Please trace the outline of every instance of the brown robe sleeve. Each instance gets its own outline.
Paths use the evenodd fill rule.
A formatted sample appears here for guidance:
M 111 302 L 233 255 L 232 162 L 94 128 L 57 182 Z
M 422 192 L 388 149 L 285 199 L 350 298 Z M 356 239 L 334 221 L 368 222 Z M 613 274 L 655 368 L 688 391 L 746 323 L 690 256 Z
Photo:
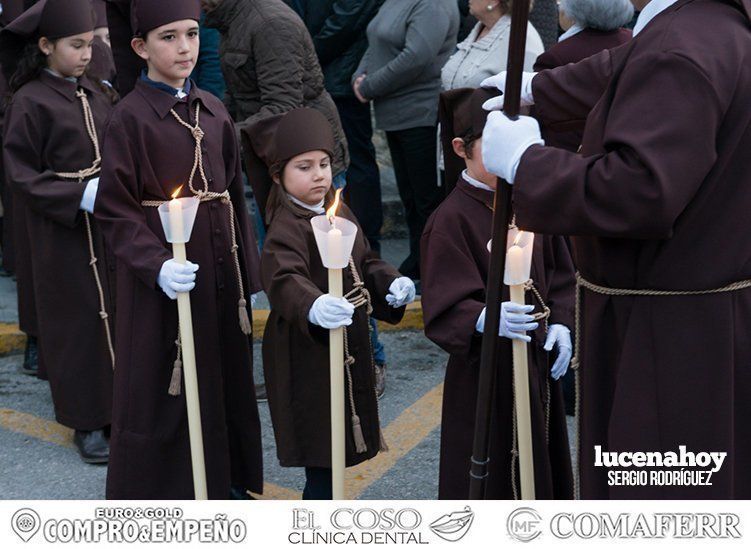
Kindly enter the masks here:
M 576 284 L 575 279 L 575 272 L 570 251 L 563 237 L 557 236 L 545 236 L 550 253 L 545 256 L 545 271 L 553 271 L 549 281 L 547 306 L 551 309 L 549 324 L 561 324 L 574 331 L 574 321 L 575 291 Z
M 485 282 L 474 259 L 469 251 L 470 246 L 461 237 L 461 231 L 444 230 L 429 226 L 422 238 L 421 252 L 422 294 L 422 304 L 426 336 L 451 355 L 467 356 L 474 345 L 480 344 L 481 335 L 475 331 L 476 322 L 485 305 Z
M 44 135 L 46 130 L 38 116 L 39 110 L 36 106 L 22 99 L 13 102 L 7 111 L 3 143 L 6 179 L 13 189 L 26 199 L 28 206 L 42 215 L 68 227 L 74 227 L 80 220 L 80 203 L 87 183 L 60 179 L 54 171 L 45 168 L 42 163 L 44 156 Z
M 306 247 L 310 239 L 299 223 L 291 222 L 276 230 L 269 230 L 264 245 L 261 266 L 261 278 L 262 286 L 268 297 L 272 309 L 307 336 L 313 338 L 310 330 L 312 326 L 308 320 L 308 313 L 314 301 L 324 293 L 312 282 L 308 253 Z M 287 223 L 287 218 L 279 218 L 276 223 Z
M 608 123 L 603 135 L 604 152 L 585 157 L 563 150 L 533 145 L 523 156 L 517 172 L 514 191 L 515 210 L 519 223 L 530 230 L 551 234 L 647 239 L 670 237 L 675 221 L 695 194 L 716 160 L 716 138 L 722 119 L 723 107 L 708 76 L 690 59 L 676 53 L 656 52 L 631 64 L 621 75 L 608 115 Z
M 544 125 L 553 131 L 565 131 L 580 127 L 604 92 L 612 74 L 611 51 L 605 50 L 579 62 L 540 72 L 533 80 L 532 86 L 535 103 L 534 108 L 534 116 Z
M 171 253 L 147 224 L 144 210 L 141 204 L 141 192 L 137 176 L 138 170 L 137 161 L 138 153 L 118 119 L 112 117 L 104 138 L 102 155 L 104 160 L 95 208 L 95 216 L 118 260 L 129 267 L 147 287 L 156 288 L 158 275 L 163 263 L 173 257 Z

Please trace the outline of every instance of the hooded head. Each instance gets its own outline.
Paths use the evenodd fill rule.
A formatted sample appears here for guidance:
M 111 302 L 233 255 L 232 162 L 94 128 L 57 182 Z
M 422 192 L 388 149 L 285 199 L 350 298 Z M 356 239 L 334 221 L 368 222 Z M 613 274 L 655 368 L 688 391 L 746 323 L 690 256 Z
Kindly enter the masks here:
M 173 22 L 192 19 L 198 22 L 201 16 L 200 0 L 131 0 L 131 26 L 134 36 L 145 37 L 150 31 Z
M 43 37 L 52 42 L 65 38 L 94 31 L 95 19 L 90 0 L 41 0 L 18 17 L 0 32 L 0 60 L 5 76 L 9 79 L 15 72 L 24 49 L 29 43 L 36 42 Z
M 482 136 L 488 113 L 482 107 L 483 103 L 489 99 L 501 95 L 497 89 L 474 88 L 460 88 L 442 93 L 440 97 L 439 108 L 439 117 L 441 125 L 441 140 L 445 167 L 446 181 L 452 184 L 456 181 L 469 162 L 481 156 L 477 141 Z M 455 145 L 455 139 L 461 140 L 463 144 L 464 156 L 458 156 Z

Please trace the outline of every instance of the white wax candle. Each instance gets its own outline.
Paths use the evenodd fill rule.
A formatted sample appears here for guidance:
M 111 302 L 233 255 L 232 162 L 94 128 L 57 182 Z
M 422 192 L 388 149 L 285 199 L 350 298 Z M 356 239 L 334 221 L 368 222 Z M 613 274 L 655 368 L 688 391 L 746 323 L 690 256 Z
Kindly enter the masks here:
M 185 243 L 182 205 L 179 199 L 175 198 L 169 202 L 169 214 L 171 237 L 173 243 Z
M 524 251 L 520 246 L 514 245 L 508 250 L 506 260 L 507 280 L 515 284 L 520 284 L 525 282 L 525 270 Z
M 332 228 L 327 232 L 327 250 L 330 263 L 336 265 L 340 268 L 343 268 L 346 264 L 346 260 L 343 256 L 342 232 L 334 226 L 332 224 Z

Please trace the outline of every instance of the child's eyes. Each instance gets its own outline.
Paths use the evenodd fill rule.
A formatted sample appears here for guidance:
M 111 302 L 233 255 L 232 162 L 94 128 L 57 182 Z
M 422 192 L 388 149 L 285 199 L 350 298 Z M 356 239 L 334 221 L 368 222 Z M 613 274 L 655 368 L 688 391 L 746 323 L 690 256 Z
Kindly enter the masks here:
M 194 38 L 198 36 L 200 34 L 196 31 L 190 31 L 188 34 L 188 35 L 190 38 Z
M 166 41 L 172 41 L 175 37 L 175 35 L 173 34 L 163 35 L 162 39 Z

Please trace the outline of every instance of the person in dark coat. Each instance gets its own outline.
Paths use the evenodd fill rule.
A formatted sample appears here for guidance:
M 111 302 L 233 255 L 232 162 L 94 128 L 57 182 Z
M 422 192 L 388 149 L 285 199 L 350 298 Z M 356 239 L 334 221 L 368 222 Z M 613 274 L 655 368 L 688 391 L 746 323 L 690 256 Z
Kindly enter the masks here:
M 95 38 L 92 47 L 92 59 L 89 70 L 90 75 L 112 86 L 116 80 L 116 71 L 111 46 L 106 11 L 106 5 L 105 0 L 92 0 L 96 18 L 95 29 Z
M 109 314 L 112 305 L 108 280 L 108 269 L 101 235 L 91 217 L 98 185 L 101 157 L 98 143 L 113 103 L 100 87 L 83 74 L 91 57 L 94 24 L 89 0 L 42 0 L 0 32 L 0 46 L 3 50 L 3 70 L 10 76 L 10 86 L 13 96 L 7 111 L 4 138 L 4 162 L 10 187 L 24 207 L 25 230 L 28 245 L 38 332 L 58 422 L 75 430 L 74 440 L 83 460 L 90 463 L 106 463 L 109 452 L 104 430 L 111 422 L 113 345 Z
M 107 17 L 111 46 L 117 77 L 115 87 L 122 98 L 132 91 L 138 79 L 141 72 L 146 66 L 145 62 L 135 54 L 130 45 L 134 34 L 131 24 L 131 0 L 105 0 L 107 4 Z
M 262 493 L 262 459 L 259 417 L 253 387 L 249 305 L 251 294 L 260 290 L 257 249 L 250 227 L 242 183 L 240 154 L 232 121 L 221 102 L 189 81 L 198 51 L 200 7 L 198 1 L 165 0 L 155 3 L 142 0 L 133 6 L 134 49 L 147 60 L 149 68 L 111 115 L 103 146 L 102 182 L 95 212 L 117 260 L 117 345 L 110 463 L 107 481 L 108 499 L 193 499 L 193 489 L 186 404 L 182 389 L 179 356 L 176 293 L 190 291 L 194 319 L 195 346 L 208 491 L 210 499 L 242 498 L 247 490 Z M 187 249 L 188 265 L 175 264 L 156 208 L 173 196 L 200 196 L 201 202 Z
M 751 385 L 751 350 L 747 335 L 751 329 L 751 237 L 747 229 L 748 191 L 750 187 L 751 113 L 751 0 L 654 0 L 634 3 L 642 9 L 631 42 L 564 67 L 525 76 L 525 103 L 534 103 L 542 125 L 586 119 L 581 155 L 542 145 L 537 122 L 524 116 L 512 122 L 498 112 L 489 114 L 483 155 L 490 170 L 512 183 L 517 222 L 526 229 L 570 235 L 580 276 L 581 315 L 579 359 L 581 496 L 585 498 L 700 499 L 751 497 L 751 429 L 749 425 Z M 678 453 L 681 446 L 688 452 L 725 452 L 724 462 L 710 477 L 711 486 L 696 478 L 664 486 L 651 482 L 636 485 L 608 484 L 610 470 L 640 471 L 636 468 L 598 466 L 597 452 Z M 657 465 L 656 471 L 676 471 Z
M 263 340 L 264 369 L 279 461 L 283 467 L 305 467 L 307 480 L 303 499 L 331 499 L 331 443 L 330 432 L 329 329 L 345 326 L 346 466 L 352 466 L 372 458 L 386 447 L 382 437 L 375 385 L 375 368 L 369 333 L 369 315 L 394 324 L 402 319 L 405 305 L 415 298 L 414 284 L 371 251 L 359 227 L 349 268 L 343 270 L 345 298 L 336 298 L 327 293 L 328 272 L 322 263 L 309 220 L 331 205 L 331 157 L 336 147 L 329 121 L 318 111 L 302 108 L 253 126 L 250 130 L 275 182 L 266 208 L 269 227 L 261 261 L 263 287 L 269 297 L 271 310 Z M 335 215 L 358 223 L 350 210 L 343 204 Z
M 460 173 L 451 169 L 453 162 L 446 162 L 447 175 L 458 179 L 457 185 L 429 219 L 422 240 L 422 302 L 426 336 L 450 354 L 446 372 L 442 412 L 439 493 L 440 499 L 467 499 L 469 491 L 469 475 L 474 429 L 482 335 L 484 328 L 487 277 L 490 255 L 488 249 L 491 230 L 496 177 L 488 174 L 482 164 L 481 147 L 485 113 L 480 105 L 492 95 L 487 91 L 462 88 L 441 94 L 442 110 L 454 115 L 442 120 L 442 131 L 450 144 L 443 151 L 465 159 L 467 169 Z M 529 341 L 529 380 L 533 436 L 536 499 L 572 499 L 573 480 L 562 391 L 558 380 L 567 369 L 572 349 L 570 329 L 573 325 L 574 273 L 569 252 L 562 238 L 537 234 L 535 238 L 531 274 L 534 290 L 527 293 L 527 306 L 503 303 L 501 320 L 502 340 L 495 384 L 493 421 L 491 425 L 489 474 L 485 495 L 486 499 L 518 499 L 520 495 L 514 425 L 511 338 Z M 549 311 L 549 316 L 533 316 L 533 312 Z M 504 288 L 504 299 L 508 300 L 508 290 Z M 550 353 L 555 345 L 557 354 Z

